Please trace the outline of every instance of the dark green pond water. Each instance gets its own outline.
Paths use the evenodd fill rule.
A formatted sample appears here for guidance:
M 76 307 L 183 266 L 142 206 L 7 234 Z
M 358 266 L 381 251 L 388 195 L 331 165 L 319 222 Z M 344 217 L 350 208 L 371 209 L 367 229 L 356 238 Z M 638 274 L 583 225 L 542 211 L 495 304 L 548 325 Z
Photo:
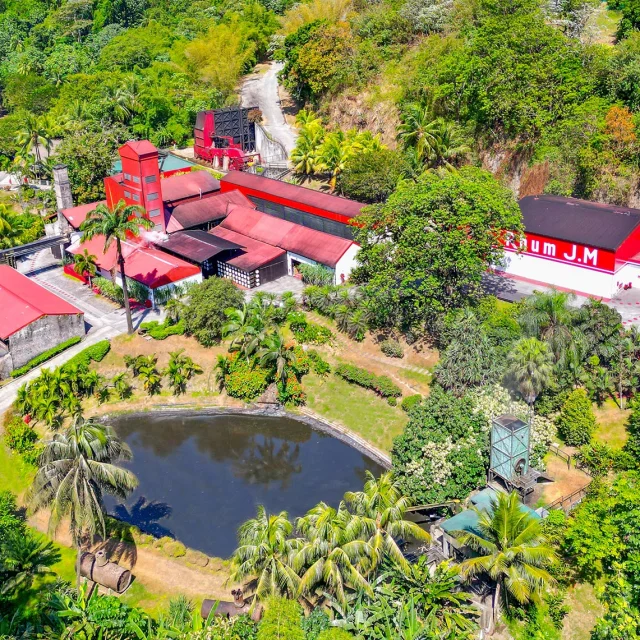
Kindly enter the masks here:
M 237 526 L 255 515 L 257 505 L 262 504 L 270 511 L 286 510 L 292 518 L 303 514 L 321 500 L 337 506 L 345 491 L 361 489 L 366 469 L 378 474 L 383 470 L 378 464 L 352 447 L 299 421 L 290 418 L 231 414 L 209 415 L 131 415 L 112 420 L 111 424 L 132 449 L 134 460 L 127 465 L 138 477 L 139 487 L 124 504 L 107 501 L 109 512 L 157 536 L 171 535 L 190 547 L 218 557 L 228 557 L 236 547 Z

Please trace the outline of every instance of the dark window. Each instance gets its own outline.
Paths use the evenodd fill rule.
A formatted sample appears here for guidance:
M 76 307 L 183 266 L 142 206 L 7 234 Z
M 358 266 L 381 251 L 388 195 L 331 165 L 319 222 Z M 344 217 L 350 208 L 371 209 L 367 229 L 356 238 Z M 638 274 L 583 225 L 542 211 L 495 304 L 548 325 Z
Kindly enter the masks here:
M 125 180 L 129 180 L 130 182 L 131 178 L 131 175 L 127 173 L 124 173 L 124 178 Z
M 129 191 L 125 190 L 124 192 L 124 196 L 127 198 L 131 198 L 131 193 Z
M 156 182 L 156 176 L 154 175 L 150 175 L 152 176 L 146 176 L 145 179 L 145 183 L 149 184 L 152 183 Z
M 151 193 L 147 195 L 147 200 L 150 201 L 156 200 L 158 198 L 158 194 L 156 191 L 155 193 Z
M 137 202 L 140 200 L 140 196 L 138 194 L 134 193 L 133 195 L 132 193 L 132 199 Z
M 160 215 L 160 209 L 153 209 L 149 211 L 149 217 L 155 217 L 159 215 Z
M 140 182 L 140 177 L 135 175 L 133 175 L 132 178 L 133 182 L 139 184 Z

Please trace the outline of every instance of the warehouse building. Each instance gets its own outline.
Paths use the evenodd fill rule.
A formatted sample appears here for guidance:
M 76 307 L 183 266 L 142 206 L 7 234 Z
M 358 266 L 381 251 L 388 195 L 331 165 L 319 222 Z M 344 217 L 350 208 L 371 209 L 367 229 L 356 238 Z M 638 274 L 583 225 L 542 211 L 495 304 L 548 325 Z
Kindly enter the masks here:
M 507 253 L 503 264 L 496 267 L 497 271 L 514 278 L 557 287 L 608 300 L 625 288 L 640 286 L 640 210 L 555 196 L 527 196 L 520 201 L 526 237 L 520 243 L 507 239 L 505 246 Z

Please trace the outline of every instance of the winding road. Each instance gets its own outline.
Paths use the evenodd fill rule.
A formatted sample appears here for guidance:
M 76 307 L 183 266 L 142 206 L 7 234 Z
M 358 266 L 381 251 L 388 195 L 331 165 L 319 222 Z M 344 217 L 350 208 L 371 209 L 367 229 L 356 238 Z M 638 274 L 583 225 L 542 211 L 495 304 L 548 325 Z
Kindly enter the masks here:
M 270 62 L 266 71 L 261 67 L 245 79 L 241 90 L 242 106 L 247 107 L 257 106 L 263 113 L 263 127 L 272 137 L 283 145 L 289 155 L 296 144 L 297 132 L 286 121 L 281 107 L 278 89 L 278 73 L 283 69 L 283 62 Z

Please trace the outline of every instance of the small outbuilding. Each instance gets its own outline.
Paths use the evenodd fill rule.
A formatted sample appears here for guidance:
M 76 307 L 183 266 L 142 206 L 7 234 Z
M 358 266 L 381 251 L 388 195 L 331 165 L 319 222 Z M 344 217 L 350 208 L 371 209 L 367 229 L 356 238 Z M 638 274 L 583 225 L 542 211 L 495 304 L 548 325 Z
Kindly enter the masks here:
M 7 265 L 0 265 L 0 379 L 9 375 L 13 370 L 22 366 L 40 354 L 74 337 L 81 337 L 85 335 L 84 313 L 68 302 Z

